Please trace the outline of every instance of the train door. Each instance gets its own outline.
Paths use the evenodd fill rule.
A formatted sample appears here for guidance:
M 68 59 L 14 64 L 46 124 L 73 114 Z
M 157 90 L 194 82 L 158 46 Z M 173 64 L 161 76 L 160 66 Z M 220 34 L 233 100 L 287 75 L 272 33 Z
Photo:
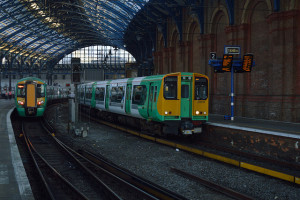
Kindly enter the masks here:
M 192 96 L 192 92 L 190 90 L 191 86 L 191 82 L 188 80 L 182 80 L 181 85 L 181 118 L 189 118 L 191 113 L 191 109 Z
M 154 94 L 154 83 L 150 83 L 149 87 L 149 91 L 148 106 L 147 110 L 148 112 L 148 116 L 151 117 L 153 112 L 153 106 L 154 102 L 153 104 Z
M 130 114 L 131 112 L 130 108 L 131 104 L 131 96 L 132 84 L 127 84 L 126 91 L 126 95 L 125 106 L 125 110 L 126 114 Z
M 106 89 L 105 102 L 105 109 L 108 110 L 109 108 L 110 95 L 109 88 L 110 90 L 110 86 L 108 85 L 106 85 Z
M 35 84 L 27 84 L 26 89 L 26 107 L 35 107 L 36 105 L 36 91 Z

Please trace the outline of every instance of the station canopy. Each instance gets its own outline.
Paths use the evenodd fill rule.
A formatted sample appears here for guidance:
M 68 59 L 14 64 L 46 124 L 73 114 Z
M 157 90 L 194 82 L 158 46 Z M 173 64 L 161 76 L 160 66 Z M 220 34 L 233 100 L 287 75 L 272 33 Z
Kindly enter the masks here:
M 124 49 L 126 47 L 125 40 L 125 33 L 128 32 L 128 26 L 139 11 L 147 4 L 149 0 L 0 0 L 0 50 L 2 53 L 2 59 L 5 55 L 12 54 L 15 56 L 24 56 L 29 59 L 31 58 L 53 62 L 57 62 L 66 55 L 78 49 L 94 45 L 112 46 L 116 48 Z

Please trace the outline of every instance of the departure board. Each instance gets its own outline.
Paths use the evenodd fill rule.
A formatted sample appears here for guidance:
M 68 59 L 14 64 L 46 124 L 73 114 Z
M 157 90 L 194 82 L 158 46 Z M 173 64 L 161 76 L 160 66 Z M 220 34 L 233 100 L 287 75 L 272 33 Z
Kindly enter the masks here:
M 233 55 L 225 54 L 223 55 L 222 70 L 225 72 L 230 72 L 231 70 L 232 63 L 233 57 Z
M 253 55 L 251 54 L 247 54 L 243 56 L 243 63 L 242 65 L 243 71 L 247 72 L 251 72 L 251 70 L 253 63 Z

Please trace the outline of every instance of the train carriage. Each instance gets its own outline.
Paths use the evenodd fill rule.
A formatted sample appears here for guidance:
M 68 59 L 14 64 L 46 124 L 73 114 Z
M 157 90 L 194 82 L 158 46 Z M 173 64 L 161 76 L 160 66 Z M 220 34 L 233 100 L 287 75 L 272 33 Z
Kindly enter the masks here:
M 79 86 L 80 103 L 94 109 L 94 113 L 101 118 L 110 120 L 110 121 L 138 127 L 147 132 L 153 132 L 156 134 L 181 134 L 185 135 L 202 133 L 202 124 L 208 120 L 208 77 L 204 75 L 196 73 L 179 72 L 170 74 L 162 75 L 105 81 L 83 84 Z
M 26 117 L 38 117 L 43 116 L 46 106 L 47 102 L 46 89 L 47 85 L 43 80 L 33 77 L 27 77 L 17 81 L 15 92 L 15 102 L 17 111 L 19 115 L 19 116 Z

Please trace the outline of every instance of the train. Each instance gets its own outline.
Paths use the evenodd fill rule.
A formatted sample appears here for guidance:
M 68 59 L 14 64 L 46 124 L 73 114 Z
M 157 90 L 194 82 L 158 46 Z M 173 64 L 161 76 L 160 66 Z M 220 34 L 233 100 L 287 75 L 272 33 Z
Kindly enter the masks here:
M 17 81 L 15 91 L 15 103 L 17 112 L 19 116 L 24 117 L 39 117 L 43 116 L 47 103 L 47 92 L 46 94 L 47 85 L 44 81 L 38 78 L 32 77 L 27 77 Z
M 164 135 L 192 135 L 201 133 L 203 124 L 208 120 L 209 84 L 209 80 L 207 76 L 199 73 L 181 72 L 143 77 L 120 79 L 95 82 L 86 83 L 78 85 L 78 100 L 82 110 L 99 118 L 115 123 L 133 127 L 138 129 L 147 134 Z
M 70 88 L 64 88 L 60 86 L 51 86 L 47 85 L 44 81 L 38 78 L 34 77 L 27 77 L 17 81 L 15 91 L 15 104 L 17 112 L 20 117 L 42 117 L 45 111 L 48 102 L 51 101 L 54 103 L 70 97 Z

